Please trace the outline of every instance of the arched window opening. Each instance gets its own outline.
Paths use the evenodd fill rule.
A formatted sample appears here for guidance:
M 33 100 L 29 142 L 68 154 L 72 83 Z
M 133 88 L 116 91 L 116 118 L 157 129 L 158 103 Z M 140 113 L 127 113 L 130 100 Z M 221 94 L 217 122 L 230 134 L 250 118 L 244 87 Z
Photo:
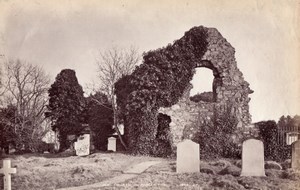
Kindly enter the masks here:
M 193 87 L 190 92 L 190 100 L 194 102 L 198 102 L 202 101 L 207 102 L 215 102 L 216 96 L 213 87 L 213 83 L 215 78 L 211 69 L 203 67 L 201 67 L 196 68 L 196 73 L 195 73 L 191 82 L 191 83 Z

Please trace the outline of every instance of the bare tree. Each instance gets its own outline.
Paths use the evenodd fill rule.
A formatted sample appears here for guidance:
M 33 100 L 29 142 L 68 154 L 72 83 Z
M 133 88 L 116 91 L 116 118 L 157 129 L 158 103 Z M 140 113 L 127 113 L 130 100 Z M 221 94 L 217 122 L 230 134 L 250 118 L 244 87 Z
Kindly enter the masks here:
M 32 150 L 34 147 L 36 142 L 42 138 L 48 130 L 47 123 L 44 116 L 44 113 L 48 99 L 47 92 L 49 87 L 50 81 L 49 77 L 45 73 L 40 67 L 25 63 L 24 63 L 19 60 L 10 60 L 4 64 L 4 77 L 3 85 L 5 90 L 4 97 L 4 101 L 6 105 L 11 105 L 16 108 L 15 119 L 12 126 L 15 134 L 15 140 L 17 145 L 24 146 L 23 148 Z
M 114 93 L 114 85 L 122 76 L 126 75 L 131 74 L 131 73 L 140 60 L 140 56 L 138 53 L 137 49 L 136 49 L 132 47 L 128 50 L 122 50 L 118 48 L 114 47 L 104 52 L 100 52 L 100 56 L 96 59 L 96 61 L 98 68 L 98 76 L 101 81 L 100 88 L 101 90 L 107 94 L 110 100 L 112 100 Z
M 122 144 L 126 149 L 126 145 L 122 139 L 121 135 L 118 129 L 118 120 L 117 116 L 118 110 L 116 103 L 115 94 L 115 88 L 114 84 L 123 76 L 131 74 L 134 69 L 138 64 L 140 60 L 140 56 L 136 48 L 131 47 L 129 50 L 122 50 L 116 47 L 109 49 L 104 52 L 100 52 L 99 56 L 96 61 L 98 68 L 98 76 L 100 80 L 100 90 L 105 93 L 108 97 L 112 105 L 114 116 L 114 123 L 115 129 L 119 137 Z

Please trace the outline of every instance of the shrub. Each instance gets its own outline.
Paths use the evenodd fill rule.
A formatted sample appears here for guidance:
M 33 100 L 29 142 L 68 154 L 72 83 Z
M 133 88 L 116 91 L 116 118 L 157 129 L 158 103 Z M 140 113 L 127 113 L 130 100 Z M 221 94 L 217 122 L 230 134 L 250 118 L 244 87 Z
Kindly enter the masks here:
M 41 153 L 45 153 L 43 152 L 47 151 L 51 153 L 54 153 L 55 152 L 54 143 L 47 143 L 42 141 L 38 144 L 37 148 L 37 152 Z
M 277 126 L 275 121 L 263 121 L 255 124 L 259 129 L 260 135 L 264 144 L 264 149 L 265 157 L 266 159 L 277 160 L 276 153 L 276 148 L 277 142 L 276 144 L 277 130 Z
M 255 124 L 259 129 L 259 133 L 260 137 L 264 144 L 264 150 L 265 158 L 270 160 L 281 161 L 291 158 L 291 150 L 290 146 L 283 144 L 279 144 L 277 140 L 278 132 L 278 128 L 276 122 L 274 121 L 268 120 L 270 121 L 262 121 Z
M 211 122 L 204 123 L 204 125 L 199 122 L 198 123 L 200 126 L 200 130 L 194 140 L 195 142 L 199 142 L 200 146 L 200 156 L 205 159 L 212 158 L 226 157 L 229 158 L 239 158 L 241 154 L 240 149 L 237 144 L 233 142 L 232 136 L 236 129 L 237 124 L 237 120 L 235 116 L 231 113 L 232 106 L 228 105 L 223 111 L 219 111 L 223 109 L 215 108 L 215 113 L 213 118 Z

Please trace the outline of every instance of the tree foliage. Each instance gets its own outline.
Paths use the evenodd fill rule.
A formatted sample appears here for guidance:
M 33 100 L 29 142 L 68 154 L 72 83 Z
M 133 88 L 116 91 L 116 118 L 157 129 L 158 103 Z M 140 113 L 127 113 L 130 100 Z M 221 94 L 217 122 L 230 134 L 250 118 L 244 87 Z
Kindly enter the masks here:
M 87 116 L 87 123 L 89 124 L 90 128 L 94 134 L 92 138 L 96 149 L 101 150 L 107 150 L 107 141 L 108 137 L 112 135 L 114 131 L 112 128 L 113 122 L 113 112 L 111 102 L 110 104 L 106 95 L 100 92 L 96 93 L 91 95 L 87 98 L 87 103 L 85 111 L 88 115 Z
M 14 132 L 14 141 L 17 150 L 36 151 L 38 144 L 44 135 L 48 130 L 46 121 L 44 115 L 47 99 L 47 91 L 49 83 L 49 78 L 41 68 L 18 60 L 10 60 L 5 64 L 4 75 L 5 75 L 3 83 L 4 89 L 3 102 L 7 110 L 12 111 L 14 107 L 14 119 L 13 123 L 10 119 L 4 117 L 6 123 L 3 125 L 12 127 Z
M 113 113 L 114 126 L 116 126 L 120 123 L 118 120 L 119 111 L 116 103 L 115 96 L 115 83 L 123 76 L 130 75 L 133 70 L 138 63 L 140 59 L 140 57 L 137 50 L 132 47 L 128 50 L 122 50 L 116 47 L 101 53 L 97 60 L 98 71 L 98 75 L 100 80 L 100 84 L 101 84 L 100 88 L 107 96 L 112 105 Z M 117 127 L 115 129 L 118 134 L 120 140 L 125 149 L 128 149 Z
M 100 78 L 100 90 L 105 93 L 108 97 L 109 101 L 112 101 L 113 97 L 115 93 L 115 83 L 123 76 L 130 75 L 139 62 L 140 58 L 140 56 L 138 53 L 137 49 L 136 49 L 132 47 L 128 50 L 121 49 L 116 47 L 115 47 L 102 52 L 100 52 L 99 55 L 96 60 L 98 71 L 97 69 L 99 80 Z
M 297 128 L 300 133 L 300 116 L 298 115 L 294 115 L 296 116 L 292 117 L 288 115 L 289 116 L 281 116 L 277 124 L 280 129 L 284 129 L 288 131 L 289 130 L 297 130 Z
M 78 82 L 75 71 L 70 69 L 64 69 L 57 75 L 55 81 L 51 86 L 49 90 L 49 103 L 47 107 L 48 109 L 46 116 L 51 119 L 53 131 L 54 130 L 59 132 L 60 150 L 68 149 L 69 145 L 67 139 L 67 135 L 74 134 L 76 135 L 80 133 L 83 128 L 82 124 L 84 121 L 83 115 L 83 111 L 85 106 L 85 100 L 83 94 L 83 90 L 81 86 Z
M 14 132 L 14 126 L 18 120 L 18 119 L 14 118 L 16 117 L 16 111 L 17 111 L 16 107 L 12 105 L 8 105 L 6 108 L 2 108 L 0 111 L 0 150 L 3 149 L 4 149 L 6 154 L 10 153 L 9 152 L 9 144 L 14 144 L 15 146 L 15 141 L 16 135 Z M 1 154 L 1 150 L 0 152 Z

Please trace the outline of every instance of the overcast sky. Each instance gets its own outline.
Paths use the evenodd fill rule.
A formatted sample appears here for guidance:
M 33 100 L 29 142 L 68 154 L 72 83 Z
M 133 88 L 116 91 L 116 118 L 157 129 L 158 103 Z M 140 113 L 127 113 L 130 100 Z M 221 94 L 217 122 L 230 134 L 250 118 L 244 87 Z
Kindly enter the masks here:
M 60 71 L 65 68 L 75 69 L 80 84 L 84 86 L 96 79 L 96 71 L 95 58 L 98 52 L 115 46 L 126 48 L 133 45 L 139 49 L 140 53 L 159 48 L 164 46 L 183 36 L 184 32 L 195 26 L 215 27 L 227 39 L 236 50 L 236 58 L 239 69 L 243 72 L 245 80 L 249 82 L 254 92 L 251 96 L 250 111 L 253 117 L 253 122 L 270 119 L 278 120 L 281 115 L 291 115 L 300 114 L 300 79 L 299 75 L 300 69 L 300 26 L 300 1 L 296 0 L 243 0 L 233 0 L 229 1 L 209 0 L 187 1 L 161 0 L 141 1 L 133 0 L 103 1 L 89 0 L 85 1 L 49 0 L 42 1 L 26 0 L 20 1 L 0 0 L 0 51 L 7 57 L 21 59 L 43 67 L 51 76 L 53 80 Z M 201 70 L 194 77 L 193 83 L 195 92 L 212 88 L 212 74 L 210 70 Z

